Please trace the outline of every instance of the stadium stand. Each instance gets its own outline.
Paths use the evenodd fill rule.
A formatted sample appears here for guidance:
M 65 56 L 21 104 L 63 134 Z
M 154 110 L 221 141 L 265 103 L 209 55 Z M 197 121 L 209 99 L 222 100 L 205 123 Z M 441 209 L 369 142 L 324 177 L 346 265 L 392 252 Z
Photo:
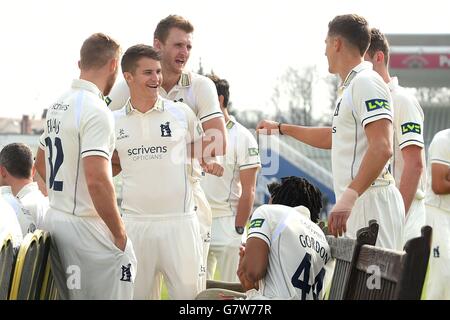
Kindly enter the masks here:
M 331 157 L 330 150 L 324 150 L 311 147 L 296 140 L 290 137 L 274 135 L 265 135 L 259 134 L 257 136 L 260 152 L 262 169 L 259 175 L 257 185 L 257 194 L 255 198 L 255 205 L 260 205 L 267 202 L 268 195 L 265 191 L 267 183 L 275 181 L 287 176 L 296 176 L 305 178 L 319 188 L 323 196 L 326 200 L 326 204 L 335 204 L 335 199 L 331 170 Z
M 13 247 L 12 238 L 9 234 L 3 239 L 1 243 L 0 258 L 0 300 L 5 300 L 8 298 L 10 290 L 12 277 L 15 261 L 15 251 Z

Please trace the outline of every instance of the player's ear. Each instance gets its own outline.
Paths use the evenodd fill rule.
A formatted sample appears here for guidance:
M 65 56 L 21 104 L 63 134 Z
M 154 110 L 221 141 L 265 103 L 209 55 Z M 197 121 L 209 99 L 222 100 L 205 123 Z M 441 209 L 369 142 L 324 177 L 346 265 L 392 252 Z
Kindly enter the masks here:
M 34 178 L 35 177 L 36 169 L 35 165 L 33 164 L 32 168 L 31 169 L 31 178 Z
M 337 52 L 338 52 L 342 49 L 343 41 L 341 37 L 337 36 L 333 38 L 333 46 L 336 51 Z
M 116 72 L 116 70 L 118 67 L 118 60 L 119 62 L 118 58 L 112 58 L 109 63 L 109 69 L 111 73 Z
M 224 107 L 224 96 L 222 95 L 220 95 L 218 96 L 220 107 Z
M 161 50 L 161 43 L 159 39 L 155 38 L 154 38 L 153 42 L 153 46 L 157 51 Z
M 124 72 L 123 75 L 127 83 L 130 82 L 133 78 L 132 73 L 128 72 Z
M 7 174 L 7 171 L 5 167 L 0 165 L 0 173 L 2 178 L 5 178 Z
M 376 58 L 376 62 L 379 63 L 383 63 L 385 58 L 384 53 L 381 51 L 377 51 Z

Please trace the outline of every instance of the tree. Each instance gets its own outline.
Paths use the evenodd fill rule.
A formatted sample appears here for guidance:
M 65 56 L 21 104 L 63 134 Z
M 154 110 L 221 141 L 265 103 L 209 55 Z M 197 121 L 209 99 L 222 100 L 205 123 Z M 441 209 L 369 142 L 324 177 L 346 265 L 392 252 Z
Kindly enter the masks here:
M 333 114 L 334 114 L 334 111 L 338 97 L 339 80 L 338 76 L 334 75 L 329 75 L 323 79 L 328 89 L 329 99 L 329 107 L 324 113 L 320 119 L 319 122 L 320 125 L 329 126 L 331 126 Z
M 288 67 L 281 77 L 276 85 L 271 99 L 276 109 L 275 117 L 278 121 L 289 122 L 294 124 L 307 125 L 313 124 L 312 109 L 313 87 L 317 77 L 317 70 L 316 66 L 308 66 L 301 69 L 296 69 L 292 67 Z
M 239 123 L 240 123 L 245 127 L 249 129 L 255 129 L 258 123 L 263 119 L 267 118 L 267 116 L 263 111 L 259 110 L 245 110 L 245 109 L 241 111 L 235 111 L 233 112 L 235 117 Z

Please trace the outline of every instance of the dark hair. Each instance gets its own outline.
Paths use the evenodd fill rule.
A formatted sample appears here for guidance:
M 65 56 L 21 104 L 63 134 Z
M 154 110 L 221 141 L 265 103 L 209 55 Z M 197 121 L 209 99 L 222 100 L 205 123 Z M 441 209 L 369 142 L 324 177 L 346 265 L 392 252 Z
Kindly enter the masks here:
M 371 40 L 370 45 L 367 51 L 367 52 L 372 59 L 373 57 L 377 51 L 379 51 L 383 52 L 385 59 L 385 64 L 387 67 L 389 60 L 389 53 L 390 51 L 388 41 L 386 37 L 380 30 L 376 28 L 372 28 L 370 31 Z
M 12 143 L 7 145 L 1 150 L 0 155 L 0 165 L 5 167 L 10 174 L 16 178 L 28 179 L 31 178 L 31 174 L 33 165 L 33 157 L 31 149 L 26 145 L 22 143 Z
M 95 33 L 85 40 L 80 50 L 80 65 L 81 69 L 88 70 L 92 68 L 100 68 L 106 65 L 110 59 L 117 57 L 120 50 L 120 45 L 114 40 L 108 36 L 102 33 Z
M 127 72 L 134 73 L 137 67 L 137 64 L 140 59 L 144 57 L 158 61 L 162 60 L 160 54 L 151 46 L 143 44 L 139 44 L 131 47 L 127 49 L 122 58 L 121 63 L 122 72 Z
M 370 33 L 368 23 L 365 18 L 355 14 L 348 14 L 346 15 L 342 15 L 336 16 L 333 20 L 329 22 L 328 29 L 328 36 L 341 36 L 351 45 L 359 49 L 360 55 L 363 57 L 370 43 Z
M 193 33 L 194 29 L 193 25 L 186 19 L 178 15 L 170 15 L 165 18 L 159 22 L 154 32 L 154 39 L 157 39 L 164 44 L 167 39 L 170 29 L 175 28 L 181 29 L 187 33 Z
M 281 183 L 277 182 L 272 183 L 267 186 L 272 199 L 272 204 L 279 204 L 294 207 L 301 205 L 307 207 L 310 211 L 311 220 L 314 222 L 318 221 L 320 211 L 322 207 L 322 194 L 320 190 L 303 178 L 292 176 L 281 178 Z
M 230 92 L 229 91 L 229 84 L 227 80 L 223 79 L 221 79 L 217 76 L 213 74 L 208 74 L 207 77 L 211 79 L 214 83 L 216 87 L 218 95 L 218 96 L 222 95 L 224 98 L 224 108 L 227 108 L 229 101 Z

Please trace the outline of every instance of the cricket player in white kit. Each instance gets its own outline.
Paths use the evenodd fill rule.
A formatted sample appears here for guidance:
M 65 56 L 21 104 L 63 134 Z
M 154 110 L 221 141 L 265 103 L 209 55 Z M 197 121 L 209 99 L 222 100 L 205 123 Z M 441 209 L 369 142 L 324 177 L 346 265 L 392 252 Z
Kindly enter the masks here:
M 292 177 L 282 178 L 281 184 L 277 183 L 268 186 L 271 194 L 271 202 L 256 209 L 251 218 L 246 246 L 242 248 L 240 255 L 241 257 L 238 274 L 248 299 L 278 299 L 317 300 L 323 298 L 323 281 L 326 273 L 325 266 L 331 258 L 330 250 L 324 234 L 316 223 L 321 206 L 321 192 L 302 178 Z
M 152 47 L 144 45 L 134 45 L 127 50 L 122 59 L 122 70 L 130 89 L 131 97 L 121 110 L 115 111 L 116 151 L 113 158 L 114 174 L 122 171 L 122 203 L 123 217 L 129 237 L 132 239 L 138 260 L 138 269 L 135 286 L 135 299 L 159 299 L 160 277 L 163 274 L 171 299 L 193 299 L 199 291 L 199 278 L 202 262 L 202 250 L 199 227 L 192 186 L 189 182 L 190 168 L 193 143 L 199 142 L 201 157 L 202 128 L 194 113 L 186 104 L 161 98 L 158 93 L 158 89 L 162 82 L 160 56 Z
M 388 84 L 393 101 L 394 119 L 394 151 L 391 166 L 391 170 L 404 201 L 406 216 L 404 235 L 404 244 L 410 239 L 421 236 L 421 229 L 425 224 L 425 192 L 426 180 L 424 142 L 423 130 L 424 114 L 422 109 L 416 98 L 399 85 L 397 78 L 389 75 L 388 65 L 389 61 L 389 45 L 385 35 L 381 33 L 377 28 L 371 28 L 371 43 L 367 52 L 365 55 L 365 59 L 373 64 L 375 70 L 383 79 Z
M 44 219 L 43 228 L 52 234 L 52 268 L 61 298 L 80 299 L 131 299 L 133 295 L 133 285 L 136 269 L 136 260 L 131 241 L 127 238 L 117 205 L 112 179 L 110 160 L 114 149 L 114 127 L 113 117 L 102 97 L 108 93 L 116 79 L 120 49 L 116 42 L 104 34 L 96 33 L 85 40 L 80 51 L 80 79 L 73 80 L 71 89 L 60 97 L 49 109 L 41 138 L 36 160 L 36 166 L 39 173 L 46 181 L 49 197 L 50 207 Z
M 244 127 L 228 114 L 229 88 L 228 82 L 215 76 L 208 76 L 216 85 L 220 106 L 225 118 L 228 137 L 226 156 L 217 158 L 218 162 L 223 168 L 223 175 L 219 177 L 212 175 L 206 175 L 202 180 L 202 186 L 212 210 L 213 218 L 211 236 L 211 244 L 208 256 L 208 263 L 207 267 L 208 279 L 213 279 L 216 268 L 220 271 L 221 280 L 231 282 L 238 282 L 236 273 L 239 260 L 239 248 L 243 239 L 245 228 L 252 211 L 255 194 L 257 172 L 261 168 L 258 145 L 254 137 L 249 130 Z
M 170 15 L 159 22 L 155 30 L 153 47 L 160 52 L 163 77 L 163 82 L 159 89 L 160 95 L 164 98 L 185 103 L 191 108 L 201 123 L 205 134 L 204 138 L 205 150 L 212 149 L 209 153 L 214 156 L 224 155 L 226 151 L 226 132 L 224 118 L 219 106 L 217 94 L 215 87 L 211 80 L 203 76 L 184 70 L 189 58 L 192 47 L 192 34 L 194 29 L 191 23 L 183 17 L 175 15 Z M 194 161 L 192 168 L 194 174 L 189 177 L 193 186 L 196 207 L 199 219 L 204 251 L 203 277 L 201 277 L 202 287 L 206 288 L 206 265 L 211 235 L 212 213 L 200 184 L 202 171 L 198 162 Z M 112 110 L 123 107 L 129 96 L 125 83 L 119 82 L 113 89 L 109 97 L 109 105 Z M 212 167 L 214 160 L 205 157 L 201 164 L 205 173 L 218 174 Z
M 393 135 L 391 99 L 389 89 L 380 76 L 373 71 L 371 63 L 363 61 L 363 57 L 369 45 L 370 33 L 367 22 L 363 17 L 352 14 L 335 17 L 329 24 L 329 29 L 326 41 L 326 53 L 330 73 L 338 74 L 343 81 L 339 90 L 333 120 L 332 127 L 307 127 L 283 124 L 265 120 L 260 123 L 257 128 L 261 133 L 277 131 L 319 148 L 331 149 L 334 190 L 337 201 L 329 216 L 328 225 L 330 232 L 337 236 L 346 233 L 348 237 L 356 238 L 357 230 L 367 225 L 370 219 L 374 219 L 381 225 L 377 240 L 377 245 L 385 248 L 402 249 L 404 225 L 404 207 L 400 192 L 394 185 L 394 180 L 388 170 L 389 160 L 393 153 L 392 148 Z
M 426 194 L 426 225 L 433 227 L 432 240 L 432 244 L 426 282 L 424 288 L 425 298 L 431 300 L 450 300 L 450 193 L 450 129 L 446 129 L 436 133 L 428 149 L 428 180 Z
M 22 234 L 26 235 L 28 232 L 32 232 L 36 229 L 42 227 L 42 222 L 49 205 L 48 200 L 40 191 L 37 183 L 33 181 L 35 170 L 33 156 L 31 149 L 26 145 L 22 143 L 11 143 L 4 147 L 0 153 L 0 169 L 1 173 L 0 180 L 0 185 L 5 185 L 9 187 L 12 195 L 16 201 L 18 208 L 17 216 L 22 230 Z
M 13 208 L 9 204 L 9 203 L 5 201 L 2 195 L 0 195 L 0 238 L 1 244 L 6 237 L 12 237 L 13 247 L 19 247 L 23 239 L 23 236 L 19 222 Z

